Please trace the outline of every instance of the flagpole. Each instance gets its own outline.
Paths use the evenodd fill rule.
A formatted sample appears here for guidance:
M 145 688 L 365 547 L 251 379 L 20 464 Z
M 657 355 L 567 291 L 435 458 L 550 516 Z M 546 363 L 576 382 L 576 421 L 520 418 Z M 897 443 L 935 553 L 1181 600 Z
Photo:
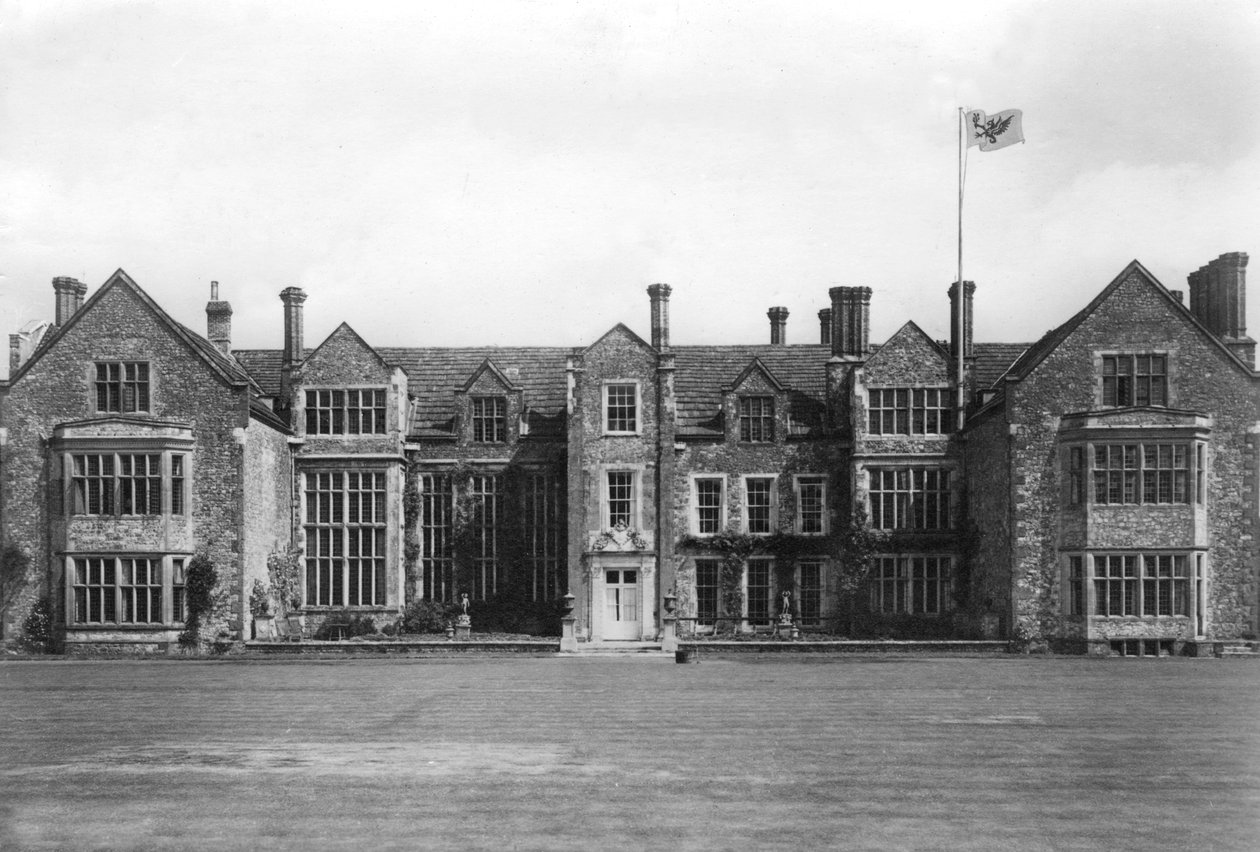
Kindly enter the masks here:
M 964 424 L 966 400 L 964 382 L 965 359 L 966 297 L 963 279 L 963 239 L 964 153 L 964 108 L 958 108 L 958 246 L 955 302 L 957 306 L 954 333 L 956 344 L 956 406 L 957 430 L 961 431 Z

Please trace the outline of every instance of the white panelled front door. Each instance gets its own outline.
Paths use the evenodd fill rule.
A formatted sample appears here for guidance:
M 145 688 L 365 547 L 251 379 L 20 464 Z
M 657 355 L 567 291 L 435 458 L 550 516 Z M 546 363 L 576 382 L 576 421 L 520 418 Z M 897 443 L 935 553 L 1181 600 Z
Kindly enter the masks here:
M 640 638 L 641 626 L 639 608 L 639 574 L 638 570 L 616 569 L 604 569 L 604 587 L 603 638 L 607 640 L 636 640 Z

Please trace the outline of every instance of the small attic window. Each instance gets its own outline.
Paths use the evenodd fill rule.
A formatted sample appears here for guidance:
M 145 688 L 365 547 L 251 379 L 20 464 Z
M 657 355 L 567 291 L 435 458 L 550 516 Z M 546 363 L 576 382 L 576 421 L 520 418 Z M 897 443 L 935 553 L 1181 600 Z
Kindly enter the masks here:
M 770 396 L 744 396 L 739 399 L 740 438 L 741 442 L 769 443 L 774 441 L 774 398 Z
M 499 396 L 492 397 L 474 397 L 471 402 L 472 406 L 472 441 L 479 443 L 502 443 L 506 441 L 506 398 Z

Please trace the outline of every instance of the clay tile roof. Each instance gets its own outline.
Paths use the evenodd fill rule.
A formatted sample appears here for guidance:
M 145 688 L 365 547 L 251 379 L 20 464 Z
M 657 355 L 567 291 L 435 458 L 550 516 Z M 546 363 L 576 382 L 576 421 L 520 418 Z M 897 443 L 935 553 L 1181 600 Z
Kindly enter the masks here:
M 515 384 L 522 389 L 532 435 L 559 433 L 566 407 L 566 360 L 572 349 L 564 347 L 504 347 L 485 346 L 448 348 L 381 347 L 376 350 L 387 363 L 400 367 L 408 374 L 409 394 L 414 402 L 409 433 L 418 436 L 450 435 L 453 424 L 455 394 L 480 367 L 487 358 Z
M 975 360 L 973 377 L 976 388 L 989 388 L 1003 376 L 1006 372 L 1029 347 L 1028 343 L 974 343 Z
M 736 381 L 756 357 L 787 390 L 795 422 L 822 424 L 821 414 L 825 407 L 825 366 L 831 356 L 830 346 L 821 345 L 794 345 L 788 346 L 764 344 L 737 346 L 681 346 L 673 348 L 676 366 L 675 387 L 677 401 L 679 437 L 721 437 L 723 427 L 720 418 L 722 390 Z M 802 425 L 793 425 L 792 435 L 805 434 L 810 430 Z
M 280 373 L 283 354 L 281 350 L 275 349 L 260 350 L 256 349 L 233 350 L 233 355 L 236 360 L 249 374 L 260 388 L 262 393 L 269 396 L 278 396 L 280 389 Z M 304 356 L 309 355 L 312 350 L 304 350 Z

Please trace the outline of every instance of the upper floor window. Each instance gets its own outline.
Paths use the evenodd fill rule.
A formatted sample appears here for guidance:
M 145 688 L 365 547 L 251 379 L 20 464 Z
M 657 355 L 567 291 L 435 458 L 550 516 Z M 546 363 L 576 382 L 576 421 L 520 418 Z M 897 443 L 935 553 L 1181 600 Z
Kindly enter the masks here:
M 163 454 L 85 453 L 70 455 L 71 514 L 95 516 L 119 515 L 134 516 L 163 514 L 163 492 L 169 493 L 169 514 L 182 515 L 185 511 L 185 496 L 184 455 L 170 454 L 170 475 L 163 475 Z
M 872 525 L 878 529 L 935 530 L 948 529 L 952 526 L 950 480 L 950 471 L 936 468 L 872 468 L 870 472 L 870 499 Z
M 723 526 L 725 482 L 722 477 L 698 477 L 693 480 L 694 527 L 694 531 L 700 535 L 711 535 L 721 532 Z
M 631 471 L 608 471 L 607 476 L 607 528 L 626 527 L 634 527 L 633 519 L 635 500 L 635 473 Z
M 604 432 L 614 434 L 637 434 L 639 430 L 639 387 L 637 383 L 627 382 L 625 383 L 611 383 L 604 385 Z
M 945 388 L 886 388 L 869 390 L 869 402 L 868 433 L 873 434 L 943 434 L 951 431 L 949 390 Z
M 746 396 L 739 399 L 740 440 L 744 442 L 774 442 L 774 398 L 769 396 Z
M 502 397 L 473 397 L 472 402 L 472 441 L 480 443 L 501 443 L 506 441 L 506 399 Z
M 312 435 L 343 435 L 382 434 L 386 433 L 386 393 L 384 389 L 348 389 L 344 390 L 306 390 L 306 433 Z
M 1102 356 L 1102 405 L 1107 406 L 1163 406 L 1167 404 L 1167 359 L 1165 355 L 1151 354 L 1119 354 Z
M 95 387 L 97 412 L 150 412 L 150 393 L 149 364 L 145 362 L 95 362 Z
M 745 531 L 750 534 L 770 534 L 774 532 L 775 526 L 774 512 L 775 508 L 774 490 L 775 482 L 774 477 L 746 477 L 745 482 Z
M 800 476 L 796 478 L 797 501 L 797 532 L 805 535 L 826 533 L 826 482 L 823 476 Z
M 1093 446 L 1093 459 L 1094 502 L 1101 504 L 1165 504 L 1190 502 L 1190 489 L 1189 444 L 1156 444 L 1102 444 Z

